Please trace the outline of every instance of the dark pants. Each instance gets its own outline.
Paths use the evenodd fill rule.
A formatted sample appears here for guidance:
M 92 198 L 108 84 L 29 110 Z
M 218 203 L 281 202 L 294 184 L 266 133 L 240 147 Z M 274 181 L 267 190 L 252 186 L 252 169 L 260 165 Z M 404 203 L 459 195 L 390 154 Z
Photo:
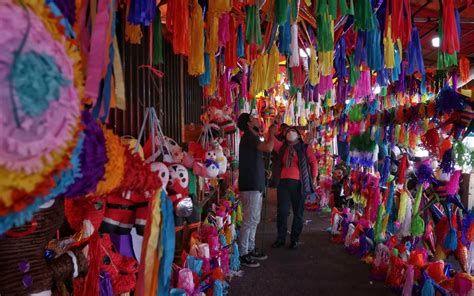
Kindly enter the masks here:
M 277 191 L 277 224 L 278 236 L 277 240 L 283 242 L 286 240 L 287 228 L 287 221 L 289 214 L 290 205 L 292 206 L 293 214 L 293 219 L 290 238 L 292 242 L 298 242 L 303 228 L 303 220 L 305 199 L 301 193 L 301 185 L 300 180 L 286 179 L 281 179 Z

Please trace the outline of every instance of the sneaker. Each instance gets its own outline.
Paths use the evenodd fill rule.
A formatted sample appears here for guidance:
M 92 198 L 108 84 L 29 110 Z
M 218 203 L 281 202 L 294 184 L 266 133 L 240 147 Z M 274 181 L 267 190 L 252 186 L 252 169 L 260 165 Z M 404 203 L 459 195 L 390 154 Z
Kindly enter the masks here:
M 254 268 L 260 267 L 260 264 L 253 259 L 252 259 L 250 255 L 249 254 L 241 257 L 240 258 L 240 264 L 243 266 Z
M 269 257 L 267 255 L 263 253 L 258 251 L 258 249 L 254 249 L 253 251 L 249 253 L 250 257 L 255 260 L 265 260 Z
M 278 241 L 276 241 L 270 246 L 273 248 L 280 248 L 284 246 L 286 244 L 282 241 L 276 240 Z
M 295 250 L 298 249 L 298 245 L 299 246 L 297 241 L 292 241 L 289 247 L 291 250 Z

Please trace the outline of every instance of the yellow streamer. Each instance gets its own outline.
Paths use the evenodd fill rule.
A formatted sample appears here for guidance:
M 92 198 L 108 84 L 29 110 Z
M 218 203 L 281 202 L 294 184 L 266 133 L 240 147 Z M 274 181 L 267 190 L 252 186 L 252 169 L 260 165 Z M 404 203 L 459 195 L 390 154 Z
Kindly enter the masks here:
M 332 75 L 333 65 L 334 53 L 333 51 L 330 51 L 326 52 L 320 52 L 319 55 L 321 66 L 321 74 L 325 76 Z
M 316 51 L 312 46 L 310 49 L 310 56 L 309 75 L 309 81 L 312 86 L 319 84 L 320 80 L 319 69 L 317 58 Z
M 207 16 L 208 20 L 208 33 L 206 47 L 206 52 L 210 54 L 210 55 L 214 55 L 217 52 L 218 48 L 218 42 L 219 44 L 218 36 L 219 16 L 215 14 L 208 12 Z
M 188 71 L 189 75 L 196 76 L 203 74 L 205 72 L 204 55 L 204 26 L 202 13 L 202 9 L 197 0 L 194 0 L 193 8 L 191 13 L 190 26 L 190 48 L 192 49 L 190 52 L 188 62 Z
M 210 84 L 208 88 L 208 91 L 210 95 L 213 95 L 217 90 L 217 68 L 216 59 L 214 55 L 215 54 L 211 54 L 210 59 L 210 65 L 211 77 Z
M 116 102 L 116 108 L 121 110 L 125 110 L 126 108 L 125 95 L 125 89 L 123 73 L 122 64 L 120 58 L 120 52 L 118 46 L 117 37 L 114 38 L 114 42 L 113 44 L 115 53 L 114 58 L 114 75 Z
M 386 68 L 391 69 L 393 69 L 395 63 L 394 58 L 395 52 L 394 43 L 391 37 L 391 16 L 388 16 L 388 22 L 387 31 L 383 41 L 384 41 L 384 52 L 385 64 Z

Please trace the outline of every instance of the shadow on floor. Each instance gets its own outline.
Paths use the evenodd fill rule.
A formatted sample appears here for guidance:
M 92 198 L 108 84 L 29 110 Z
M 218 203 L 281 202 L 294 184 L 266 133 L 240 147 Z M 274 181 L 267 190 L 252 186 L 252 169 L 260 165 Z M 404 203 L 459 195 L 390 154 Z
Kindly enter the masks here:
M 382 283 L 369 281 L 369 266 L 362 262 L 355 256 L 348 255 L 341 245 L 337 245 L 330 242 L 330 236 L 325 230 L 329 225 L 329 215 L 312 212 L 305 212 L 306 224 L 304 228 L 299 249 L 295 251 L 290 250 L 286 247 L 281 249 L 271 249 L 270 246 L 276 236 L 276 199 L 273 192 L 269 192 L 269 197 L 266 201 L 267 208 L 266 215 L 262 209 L 262 219 L 265 223 L 260 225 L 257 238 L 258 249 L 262 247 L 262 240 L 265 253 L 269 256 L 268 260 L 261 262 L 262 267 L 255 269 L 243 267 L 244 275 L 240 278 L 234 278 L 230 284 L 230 296 L 251 296 L 296 295 L 301 296 L 308 295 L 329 295 L 334 296 L 341 295 L 396 295 Z

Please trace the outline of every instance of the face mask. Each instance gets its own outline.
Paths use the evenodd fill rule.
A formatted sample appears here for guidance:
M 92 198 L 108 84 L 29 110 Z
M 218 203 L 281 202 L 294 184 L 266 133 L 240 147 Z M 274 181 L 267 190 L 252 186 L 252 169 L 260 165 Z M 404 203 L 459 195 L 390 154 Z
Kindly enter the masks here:
M 293 131 L 291 131 L 287 133 L 286 136 L 287 141 L 292 142 L 296 141 L 298 139 L 298 135 L 297 132 Z

